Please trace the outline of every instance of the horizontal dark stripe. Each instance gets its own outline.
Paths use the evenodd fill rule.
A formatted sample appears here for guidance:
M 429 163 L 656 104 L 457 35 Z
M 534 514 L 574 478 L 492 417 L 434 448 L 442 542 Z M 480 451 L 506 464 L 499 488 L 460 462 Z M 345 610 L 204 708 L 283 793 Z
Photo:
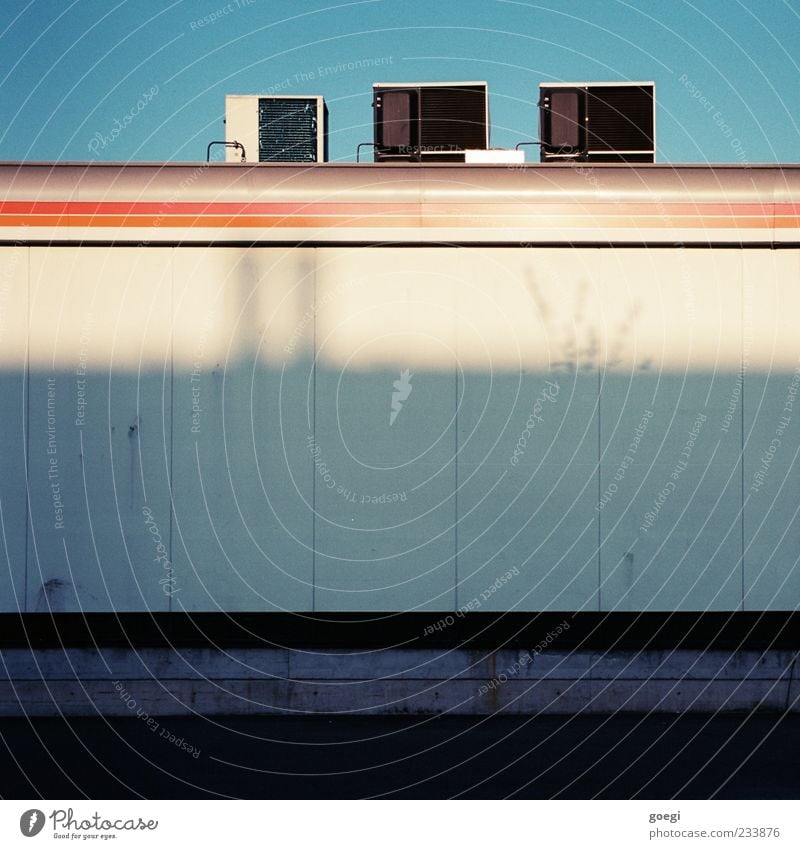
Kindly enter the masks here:
M 462 616 L 445 611 L 438 613 L 324 613 L 302 614 L 280 613 L 87 613 L 62 613 L 0 614 L 0 648 L 23 647 L 43 648 L 68 647 L 269 647 L 358 649 L 456 647 L 494 648 L 535 646 L 566 620 L 571 626 L 557 634 L 558 650 L 732 650 L 800 649 L 800 612 L 558 613 L 468 613 Z
M 438 248 L 445 247 L 522 248 L 519 241 L 481 241 L 461 240 L 457 242 L 431 242 L 331 240 L 305 240 L 297 241 L 275 240 L 191 240 L 147 242 L 140 240 L 92 240 L 0 239 L 0 246 L 57 247 L 149 247 L 156 248 L 193 247 L 246 248 L 265 247 L 348 248 L 359 247 L 382 248 Z M 679 243 L 674 242 L 632 241 L 619 242 L 587 241 L 533 241 L 524 243 L 527 248 L 611 248 L 615 249 L 636 248 L 661 249 L 760 249 L 779 250 L 800 248 L 800 241 L 756 241 L 752 242 L 702 241 Z

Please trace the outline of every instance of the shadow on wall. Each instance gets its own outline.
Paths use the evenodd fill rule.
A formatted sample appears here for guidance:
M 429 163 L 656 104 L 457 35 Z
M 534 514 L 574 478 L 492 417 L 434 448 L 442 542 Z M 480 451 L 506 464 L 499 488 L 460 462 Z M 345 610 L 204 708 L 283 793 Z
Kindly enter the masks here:
M 0 606 L 3 610 L 671 610 L 795 609 L 800 583 L 795 557 L 800 535 L 793 493 L 800 428 L 794 402 L 800 380 L 788 317 L 796 299 L 797 252 L 564 249 L 266 249 L 2 248 L 0 254 L 2 406 Z

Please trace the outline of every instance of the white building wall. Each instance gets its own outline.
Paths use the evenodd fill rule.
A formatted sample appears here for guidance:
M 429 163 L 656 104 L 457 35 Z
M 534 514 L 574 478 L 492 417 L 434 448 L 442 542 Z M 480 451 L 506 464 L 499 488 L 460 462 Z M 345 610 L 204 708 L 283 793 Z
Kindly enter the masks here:
M 0 411 L 4 442 L 0 488 L 4 536 L 0 610 L 59 610 L 673 610 L 795 609 L 799 594 L 797 488 L 800 412 L 794 405 L 799 354 L 792 325 L 800 266 L 796 250 L 364 248 L 8 248 L 0 249 L 0 350 L 5 403 Z M 50 474 L 55 455 L 64 527 L 59 527 Z M 55 454 L 49 454 L 48 397 L 54 391 Z M 765 453 L 778 440 L 764 472 Z

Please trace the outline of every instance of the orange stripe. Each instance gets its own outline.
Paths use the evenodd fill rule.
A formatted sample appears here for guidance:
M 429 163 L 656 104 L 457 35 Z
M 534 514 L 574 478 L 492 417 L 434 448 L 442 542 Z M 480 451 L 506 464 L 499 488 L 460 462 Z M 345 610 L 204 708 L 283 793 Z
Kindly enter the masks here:
M 158 216 L 71 215 L 67 217 L 47 215 L 16 215 L 0 214 L 0 225 L 10 227 L 85 227 L 144 228 L 159 229 L 172 227 L 189 228 L 344 228 L 445 227 L 492 228 L 502 227 L 564 229 L 572 227 L 642 229 L 654 228 L 663 229 L 698 228 L 714 229 L 745 228 L 800 228 L 800 216 L 783 216 L 772 221 L 771 217 L 702 216 L 667 219 L 660 217 L 644 218 L 601 216 L 488 216 L 484 215 L 436 216 L 427 214 L 411 217 L 389 216 L 244 216 Z

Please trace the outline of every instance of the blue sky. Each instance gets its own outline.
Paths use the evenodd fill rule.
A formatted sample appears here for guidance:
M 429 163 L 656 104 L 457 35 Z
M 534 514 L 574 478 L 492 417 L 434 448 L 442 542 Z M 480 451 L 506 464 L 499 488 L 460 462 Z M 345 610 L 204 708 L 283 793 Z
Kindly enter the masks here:
M 222 137 L 225 93 L 262 93 L 272 89 L 294 94 L 323 94 L 329 106 L 331 160 L 353 161 L 357 143 L 372 140 L 371 85 L 377 81 L 485 80 L 489 82 L 493 146 L 506 147 L 537 136 L 537 88 L 542 81 L 655 80 L 657 88 L 657 138 L 659 162 L 798 162 L 800 154 L 800 2 L 793 0 L 575 0 L 568 4 L 551 0 L 376 0 L 331 4 L 318 0 L 172 0 L 0 0 L 0 160 L 203 160 L 207 141 Z M 108 138 L 104 148 L 91 139 Z

